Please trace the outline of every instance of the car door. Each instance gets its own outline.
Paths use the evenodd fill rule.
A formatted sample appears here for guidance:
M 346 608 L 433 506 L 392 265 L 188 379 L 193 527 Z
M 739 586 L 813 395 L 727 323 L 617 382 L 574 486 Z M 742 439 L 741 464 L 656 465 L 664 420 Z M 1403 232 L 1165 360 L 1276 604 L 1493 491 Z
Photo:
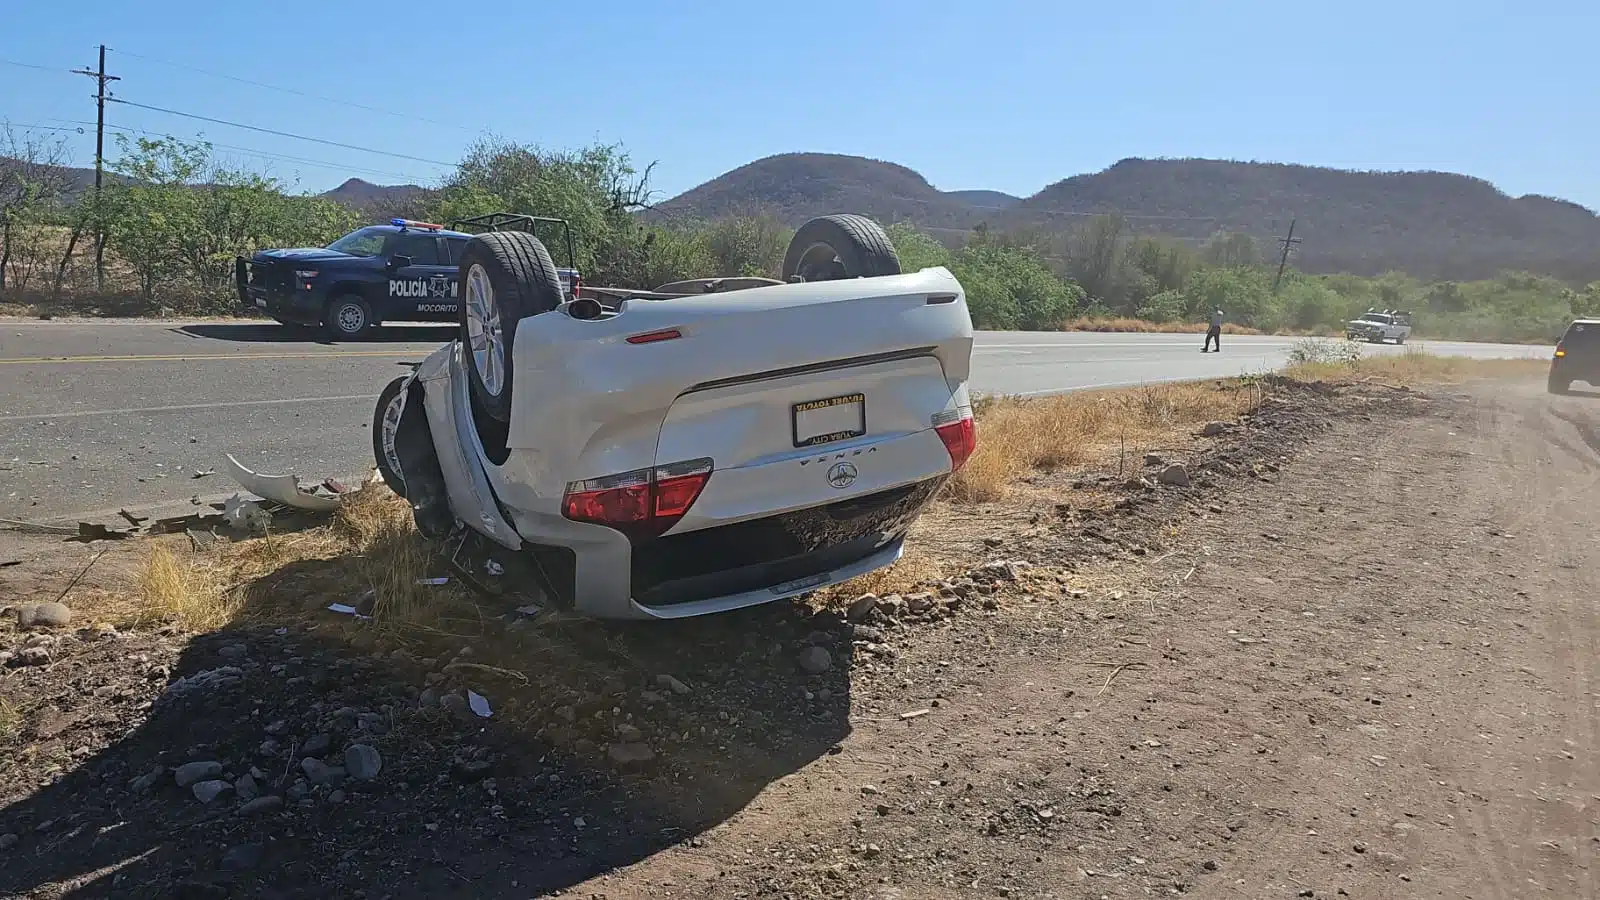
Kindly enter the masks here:
M 459 300 L 454 266 L 449 263 L 440 237 L 430 232 L 407 232 L 397 236 L 390 244 L 390 258 L 409 257 L 409 263 L 391 268 L 388 281 L 387 318 L 422 320 L 454 320 L 457 315 Z

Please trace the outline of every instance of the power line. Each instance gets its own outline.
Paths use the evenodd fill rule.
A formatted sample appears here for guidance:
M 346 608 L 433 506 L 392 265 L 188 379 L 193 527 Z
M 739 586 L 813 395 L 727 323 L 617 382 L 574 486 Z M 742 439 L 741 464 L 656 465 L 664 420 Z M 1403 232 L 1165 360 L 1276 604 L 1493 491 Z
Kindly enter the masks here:
M 215 118 L 117 98 L 107 97 L 108 101 L 143 109 L 257 132 L 351 150 L 446 167 L 454 167 L 454 163 L 423 158 L 292 133 Z
M 461 125 L 433 120 L 410 113 L 405 113 L 326 96 L 213 71 L 182 63 L 173 62 L 113 48 L 114 52 L 125 56 L 244 84 L 376 113 L 468 131 L 476 130 Z
M 416 175 L 409 173 L 403 173 L 300 157 L 266 151 L 255 148 L 205 141 L 209 145 L 215 148 L 235 151 L 273 160 L 323 167 L 333 170 L 347 171 L 407 179 L 414 179 Z M 109 125 L 107 127 L 119 131 L 140 134 L 155 137 L 168 137 L 161 133 L 127 126 Z
M 5 64 L 22 68 L 53 72 L 66 73 L 70 73 L 70 70 L 54 67 L 37 65 L 8 59 L 0 58 L 0 64 Z

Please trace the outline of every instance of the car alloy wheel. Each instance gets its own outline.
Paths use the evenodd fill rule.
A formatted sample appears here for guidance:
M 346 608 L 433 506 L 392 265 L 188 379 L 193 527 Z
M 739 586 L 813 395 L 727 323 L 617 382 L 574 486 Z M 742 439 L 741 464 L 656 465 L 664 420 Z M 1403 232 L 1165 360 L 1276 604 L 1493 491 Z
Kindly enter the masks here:
M 474 264 L 467 274 L 465 305 L 468 342 L 474 366 L 487 393 L 498 396 L 504 388 L 505 374 L 505 345 L 501 319 L 488 273 L 483 266 Z

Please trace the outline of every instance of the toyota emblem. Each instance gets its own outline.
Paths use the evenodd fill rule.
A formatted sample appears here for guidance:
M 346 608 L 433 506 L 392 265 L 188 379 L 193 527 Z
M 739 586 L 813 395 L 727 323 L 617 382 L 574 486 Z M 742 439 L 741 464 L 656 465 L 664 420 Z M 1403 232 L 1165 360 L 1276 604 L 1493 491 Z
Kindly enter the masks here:
M 849 462 L 839 462 L 831 467 L 827 473 L 827 478 L 830 485 L 837 489 L 846 488 L 855 482 L 858 476 L 858 472 L 855 466 Z

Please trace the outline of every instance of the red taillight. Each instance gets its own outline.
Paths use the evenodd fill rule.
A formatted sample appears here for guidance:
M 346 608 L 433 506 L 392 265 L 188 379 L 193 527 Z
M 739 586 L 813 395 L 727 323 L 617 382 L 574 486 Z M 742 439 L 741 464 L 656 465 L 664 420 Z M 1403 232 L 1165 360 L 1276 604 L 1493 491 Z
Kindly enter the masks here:
M 959 470 L 968 460 L 976 449 L 976 438 L 975 425 L 970 408 L 963 407 L 956 410 L 938 414 L 934 418 L 934 428 L 945 445 L 951 459 L 952 472 Z
M 626 338 L 627 342 L 631 344 L 645 344 L 677 339 L 682 336 L 680 331 L 674 328 L 633 335 Z
M 713 468 L 712 459 L 698 459 L 573 483 L 568 486 L 563 501 L 563 515 L 569 519 L 608 526 L 636 538 L 656 537 L 676 524 L 695 502 L 708 480 Z

